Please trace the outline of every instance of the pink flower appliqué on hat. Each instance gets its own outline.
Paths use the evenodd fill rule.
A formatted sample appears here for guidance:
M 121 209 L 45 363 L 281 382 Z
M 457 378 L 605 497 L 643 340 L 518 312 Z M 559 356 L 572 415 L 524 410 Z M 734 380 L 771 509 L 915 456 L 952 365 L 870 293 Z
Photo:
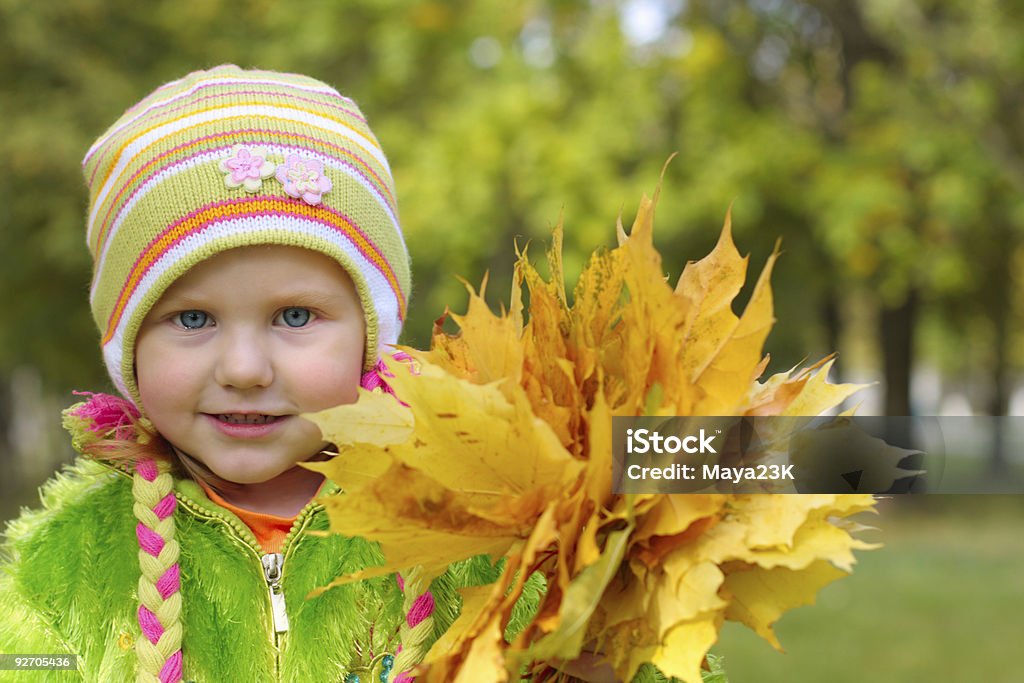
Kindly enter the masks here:
M 242 187 L 249 193 L 254 193 L 260 190 L 263 179 L 268 178 L 274 174 L 275 164 L 267 159 L 267 150 L 257 147 L 251 148 L 236 144 L 232 149 L 230 157 L 221 161 L 220 168 L 225 174 L 225 185 L 231 189 Z
M 277 166 L 276 173 L 277 180 L 283 184 L 285 193 L 292 197 L 299 198 L 311 205 L 319 205 L 323 194 L 331 190 L 333 182 L 323 174 L 323 164 L 317 160 L 305 160 L 296 155 L 288 155 L 285 162 Z

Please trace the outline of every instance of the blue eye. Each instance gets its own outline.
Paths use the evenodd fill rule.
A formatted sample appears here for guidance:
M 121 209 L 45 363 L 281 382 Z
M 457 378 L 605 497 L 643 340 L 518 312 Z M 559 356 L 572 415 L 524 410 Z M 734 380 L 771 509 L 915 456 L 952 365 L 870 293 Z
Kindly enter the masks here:
M 188 310 L 174 315 L 174 321 L 186 329 L 199 329 L 205 327 L 210 320 L 207 313 L 197 310 Z
M 293 328 L 300 328 L 308 324 L 314 315 L 308 309 L 299 307 L 291 307 L 283 310 L 279 316 L 282 322 L 286 325 Z

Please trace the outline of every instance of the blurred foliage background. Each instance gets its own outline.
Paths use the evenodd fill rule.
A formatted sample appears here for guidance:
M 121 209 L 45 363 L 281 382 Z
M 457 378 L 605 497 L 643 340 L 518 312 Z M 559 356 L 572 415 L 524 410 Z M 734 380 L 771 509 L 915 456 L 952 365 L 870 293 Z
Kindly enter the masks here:
M 613 242 L 616 216 L 629 223 L 642 192 L 651 192 L 670 153 L 656 228 L 669 277 L 712 248 L 731 203 L 737 243 L 757 272 L 780 236 L 784 254 L 774 277 L 777 325 L 768 342 L 773 372 L 838 350 L 835 381 L 876 381 L 860 411 L 867 414 L 1021 414 L 1024 393 L 1014 393 L 1023 364 L 1021 275 L 1024 264 L 1024 14 L 1012 3 L 981 0 L 459 0 L 270 1 L 0 0 L 0 158 L 7 180 L 0 184 L 0 291 L 8 311 L 0 333 L 0 520 L 34 499 L 33 487 L 72 455 L 59 429 L 58 410 L 72 402 L 71 389 L 109 390 L 87 304 L 90 264 L 84 241 L 85 188 L 78 165 L 87 148 L 125 109 L 163 82 L 221 63 L 305 73 L 324 80 L 360 102 L 392 163 L 416 282 L 404 342 L 423 347 L 445 306 L 462 311 L 466 294 L 456 275 L 476 284 L 489 272 L 488 298 L 496 308 L 508 299 L 514 241 L 533 240 L 538 258 L 554 224 L 565 220 L 568 278 L 572 280 L 593 248 Z

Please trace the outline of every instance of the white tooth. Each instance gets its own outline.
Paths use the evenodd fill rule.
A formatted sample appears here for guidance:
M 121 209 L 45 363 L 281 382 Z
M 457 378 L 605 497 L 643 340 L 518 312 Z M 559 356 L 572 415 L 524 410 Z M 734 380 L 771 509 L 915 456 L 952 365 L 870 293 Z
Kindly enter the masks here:
M 265 424 L 275 420 L 276 416 L 261 414 L 220 414 L 216 417 L 223 422 L 234 424 Z

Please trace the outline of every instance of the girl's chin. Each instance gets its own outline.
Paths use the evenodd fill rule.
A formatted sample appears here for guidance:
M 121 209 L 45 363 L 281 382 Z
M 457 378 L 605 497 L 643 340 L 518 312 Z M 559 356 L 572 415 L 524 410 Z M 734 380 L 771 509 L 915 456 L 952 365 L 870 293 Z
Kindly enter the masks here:
M 295 461 L 254 466 L 254 459 L 250 459 L 240 463 L 224 464 L 216 463 L 210 468 L 211 472 L 226 483 L 241 486 L 250 486 L 269 483 L 278 480 L 283 484 L 283 480 L 295 478 L 302 479 L 322 476 L 297 465 Z M 296 462 L 303 462 L 313 459 L 316 455 L 303 458 Z
M 322 454 L 325 444 L 315 442 L 301 448 L 291 449 L 243 448 L 218 445 L 210 447 L 207 455 L 201 447 L 192 453 L 175 448 L 176 453 L 193 478 L 200 479 L 218 489 L 234 486 L 252 486 L 279 480 L 282 485 L 292 478 L 303 479 L 322 476 L 302 467 L 297 463 L 324 459 L 330 456 Z

